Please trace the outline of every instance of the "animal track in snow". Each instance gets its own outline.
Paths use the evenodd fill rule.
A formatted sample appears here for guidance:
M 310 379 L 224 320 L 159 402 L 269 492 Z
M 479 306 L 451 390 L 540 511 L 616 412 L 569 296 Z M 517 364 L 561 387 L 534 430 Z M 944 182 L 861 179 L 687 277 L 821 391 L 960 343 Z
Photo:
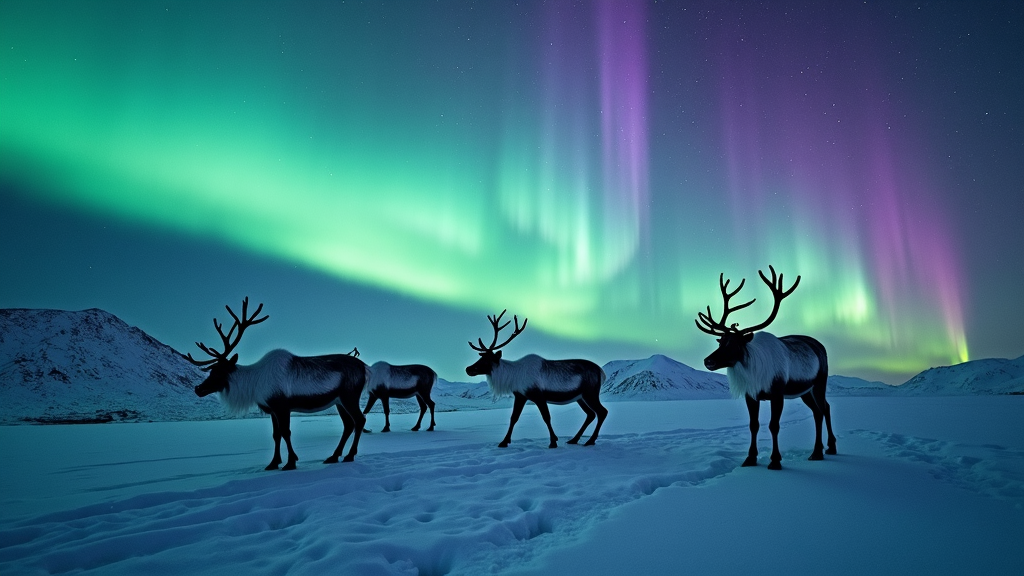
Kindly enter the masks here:
M 887 454 L 899 458 L 927 465 L 933 477 L 964 489 L 1024 505 L 1024 452 L 997 445 L 967 445 L 900 434 L 853 429 L 852 434 L 878 442 L 883 446 Z

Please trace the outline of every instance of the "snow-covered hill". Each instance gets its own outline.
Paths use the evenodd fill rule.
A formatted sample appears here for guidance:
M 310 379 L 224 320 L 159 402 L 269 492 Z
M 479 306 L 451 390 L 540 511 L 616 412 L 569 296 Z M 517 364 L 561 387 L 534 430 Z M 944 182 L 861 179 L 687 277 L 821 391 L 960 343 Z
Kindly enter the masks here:
M 881 396 L 893 394 L 899 387 L 876 381 L 868 381 L 860 378 L 837 375 L 833 375 L 828 378 L 827 393 L 828 397 L 837 396 Z
M 224 408 L 212 398 L 200 399 L 192 391 L 204 374 L 183 359 L 179 353 L 103 310 L 70 311 L 9 309 L 0 311 L 0 395 L 0 424 L 35 422 L 174 421 L 226 418 Z M 830 376 L 828 396 L 1024 394 L 1024 356 L 1015 360 L 979 360 L 951 367 L 929 369 L 899 387 L 843 376 Z M 725 375 L 698 370 L 659 354 L 645 359 L 611 361 L 603 367 L 607 377 L 601 393 L 604 401 L 722 399 L 730 397 Z M 451 382 L 439 378 L 432 395 L 438 412 L 506 408 L 512 405 L 509 397 L 493 402 L 485 382 Z M 394 414 L 405 414 L 419 410 L 414 400 L 393 400 L 390 406 Z M 373 414 L 369 428 L 379 427 Z M 373 412 L 382 411 L 378 403 Z
M 609 400 L 678 400 L 701 399 L 721 399 L 730 397 L 727 381 L 724 374 L 699 371 L 660 354 L 656 354 L 646 359 L 611 361 L 603 367 L 607 378 L 602 390 L 602 397 Z
M 912 378 L 897 389 L 900 394 L 913 395 L 940 395 L 947 396 L 989 394 L 1024 394 L 1024 355 L 1015 359 L 986 359 L 967 362 L 953 366 L 932 368 L 925 371 Z
M 194 394 L 193 387 L 203 379 L 203 374 L 171 348 L 157 341 L 138 328 L 129 326 L 114 315 L 97 309 L 78 311 L 2 309 L 0 316 L 0 423 L 37 422 L 87 422 L 208 419 L 222 417 L 223 411 L 217 403 L 205 402 Z

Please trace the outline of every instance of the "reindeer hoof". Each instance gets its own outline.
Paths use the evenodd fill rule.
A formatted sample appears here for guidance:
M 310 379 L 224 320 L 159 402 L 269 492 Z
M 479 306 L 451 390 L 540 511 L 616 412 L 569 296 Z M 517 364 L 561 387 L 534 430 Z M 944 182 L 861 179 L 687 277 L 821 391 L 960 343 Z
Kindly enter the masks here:
M 745 467 L 758 466 L 757 458 L 752 456 L 748 456 L 744 461 L 741 466 Z
M 272 462 L 265 467 L 265 470 L 269 471 L 270 470 L 275 470 L 279 468 L 280 467 L 280 463 L 278 463 Z
M 834 447 L 829 447 L 825 452 L 826 454 L 831 455 L 836 455 L 837 453 L 836 448 Z
M 507 448 L 510 442 L 504 441 L 498 444 L 499 449 L 500 448 Z
M 427 431 L 431 432 L 435 431 L 435 429 L 433 425 L 426 430 Z
M 557 442 L 551 442 L 549 445 L 549 449 L 557 448 Z
M 586 446 L 594 446 L 596 443 L 597 442 L 593 439 L 589 440 L 583 445 Z
M 368 434 L 372 433 L 372 430 L 365 428 L 364 429 L 363 427 L 362 432 Z
M 776 462 L 774 461 L 769 463 L 770 464 L 766 467 L 770 470 L 782 470 L 782 467 L 780 462 Z
M 824 460 L 824 455 L 820 452 L 813 452 L 808 459 L 810 461 L 819 461 Z
M 345 456 L 342 461 L 345 462 L 353 462 L 354 460 L 354 456 L 352 455 L 347 455 L 349 456 Z
M 295 462 L 289 462 L 281 469 L 284 470 L 295 470 L 296 466 Z
M 389 427 L 386 427 L 380 431 L 383 433 L 387 433 L 391 431 Z
M 571 445 L 575 445 L 578 444 L 578 438 L 575 438 L 568 441 L 567 440 L 567 444 Z
M 338 456 L 334 455 L 334 456 L 329 457 L 322 462 L 325 464 L 332 464 L 340 462 Z

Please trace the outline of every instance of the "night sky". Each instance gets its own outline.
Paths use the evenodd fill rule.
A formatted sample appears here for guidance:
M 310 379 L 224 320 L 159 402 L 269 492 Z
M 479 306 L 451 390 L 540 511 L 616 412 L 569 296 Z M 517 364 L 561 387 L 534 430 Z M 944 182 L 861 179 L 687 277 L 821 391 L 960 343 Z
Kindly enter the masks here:
M 1022 2 L 361 2 L 283 3 L 3 1 L 0 20 L 0 307 L 104 309 L 184 352 L 218 340 L 210 319 L 248 294 L 272 319 L 249 331 L 239 350 L 243 364 L 278 346 L 299 354 L 342 353 L 358 345 L 365 360 L 428 363 L 447 379 L 467 379 L 462 369 L 477 358 L 465 342 L 492 335 L 485 316 L 503 310 L 529 318 L 529 328 L 505 353 L 612 360 L 665 354 L 696 367 L 716 343 L 692 322 L 706 306 L 721 312 L 718 273 L 747 284 L 738 298 L 758 302 L 729 319 L 749 327 L 768 316 L 772 296 L 756 274 L 770 265 L 801 285 L 783 304 L 771 332 L 811 334 L 827 345 L 832 372 L 898 383 L 928 367 L 1024 354 L 1024 236 L 1018 231 L 1024 210 L 1024 8 Z

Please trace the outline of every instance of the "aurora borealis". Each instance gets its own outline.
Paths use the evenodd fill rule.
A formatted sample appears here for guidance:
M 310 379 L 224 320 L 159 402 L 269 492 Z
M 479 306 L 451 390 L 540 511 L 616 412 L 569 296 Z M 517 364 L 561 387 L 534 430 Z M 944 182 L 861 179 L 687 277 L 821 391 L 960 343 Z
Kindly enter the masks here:
M 564 2 L 346 3 L 53 3 L 4 1 L 0 21 L 0 183 L 22 202 L 237 250 L 328 275 L 346 284 L 482 316 L 504 308 L 530 319 L 531 329 L 614 354 L 615 343 L 691 361 L 714 344 L 692 324 L 706 304 L 720 310 L 717 275 L 749 280 L 743 294 L 759 301 L 736 320 L 749 325 L 761 321 L 771 301 L 755 272 L 769 265 L 802 282 L 770 330 L 777 333 L 810 333 L 827 344 L 834 372 L 884 377 L 964 361 L 976 355 L 970 336 L 969 226 L 950 197 L 963 192 L 938 167 L 939 148 L 917 100 L 930 89 L 907 80 L 896 56 L 908 54 L 911 9 L 839 2 L 756 6 L 739 3 Z M 464 361 L 464 342 L 476 334 L 451 335 L 451 365 Z M 183 348 L 204 335 L 183 335 L 171 344 Z M 373 330 L 370 313 L 359 326 Z M 203 304 L 213 314 L 223 303 Z

